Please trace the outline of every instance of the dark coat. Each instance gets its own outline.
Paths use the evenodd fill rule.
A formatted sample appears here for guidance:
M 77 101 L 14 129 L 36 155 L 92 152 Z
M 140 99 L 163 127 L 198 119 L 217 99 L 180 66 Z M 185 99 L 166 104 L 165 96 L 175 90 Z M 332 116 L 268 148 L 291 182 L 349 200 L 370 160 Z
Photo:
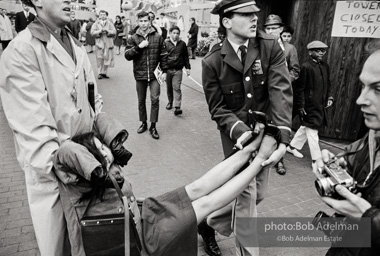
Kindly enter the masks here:
M 249 41 L 247 56 L 244 68 L 236 53 L 227 39 L 224 42 L 214 46 L 211 52 L 206 55 L 202 62 L 202 81 L 206 98 L 212 118 L 217 124 L 220 131 L 225 135 L 224 137 L 235 142 L 245 132 L 251 130 L 251 126 L 254 122 L 252 112 L 257 111 L 265 112 L 270 118 L 281 130 L 282 143 L 289 143 L 292 112 L 292 98 L 293 96 L 289 73 L 286 65 L 284 53 L 280 46 L 275 38 L 262 32 L 258 32 L 257 36 Z M 224 142 L 222 137 L 223 145 L 229 142 Z
M 134 75 L 136 80 L 148 80 L 148 81 L 156 79 L 154 73 L 154 71 L 159 63 L 162 70 L 165 74 L 167 70 L 167 53 L 166 46 L 162 37 L 152 28 L 151 28 L 147 35 L 147 39 L 149 43 L 148 47 L 141 49 L 138 46 L 145 38 L 141 33 L 139 29 L 127 40 L 127 44 L 126 48 L 125 57 L 128 60 L 133 60 L 133 67 Z
M 380 247 L 380 165 L 372 173 L 367 181 L 365 187 L 359 190 L 362 194 L 362 198 L 368 201 L 373 206 L 363 213 L 362 217 L 369 218 L 371 219 L 371 248 L 348 248 L 346 246 L 340 246 L 337 244 L 334 246 L 341 247 L 346 247 L 346 248 L 331 248 L 326 255 L 331 256 L 344 256 L 348 255 L 357 256 L 372 256 L 379 255 Z M 364 147 L 356 154 L 346 157 L 348 173 L 361 185 L 363 184 L 370 172 L 369 143 L 368 133 L 364 138 L 348 146 L 347 151 L 351 152 L 355 152 L 362 146 Z M 348 236 L 343 234 L 343 241 L 347 241 L 345 236 Z M 357 235 L 352 239 L 358 239 Z
M 95 37 L 91 35 L 91 31 L 92 25 L 95 23 L 91 21 L 90 20 L 86 26 L 86 44 L 91 45 L 91 46 L 95 45 Z
M 326 107 L 328 99 L 333 99 L 331 96 L 331 85 L 329 77 L 329 67 L 327 63 L 323 62 L 317 63 L 310 58 L 309 60 L 302 64 L 299 78 L 295 81 L 295 105 L 298 110 L 304 107 L 306 114 L 300 124 L 310 128 L 317 129 L 322 128 L 323 125 L 327 126 L 328 122 L 327 121 Z
M 195 48 L 197 47 L 198 37 L 198 32 L 199 28 L 197 24 L 193 23 L 190 28 L 188 32 L 189 36 L 190 34 L 191 36 L 188 41 L 188 45 L 187 46 L 191 48 Z
M 177 42 L 176 46 L 174 45 L 170 39 L 166 39 L 165 42 L 168 55 L 168 69 L 172 69 L 181 70 L 184 66 L 187 70 L 191 68 L 188 54 L 187 47 L 184 41 L 180 40 Z
M 73 20 L 75 21 L 70 21 L 68 25 L 67 25 L 68 27 L 71 31 L 75 38 L 78 39 L 79 37 L 79 33 L 81 28 L 81 24 L 79 20 Z
M 35 19 L 35 15 L 33 13 L 29 12 L 28 18 L 26 17 L 23 11 L 16 13 L 15 20 L 15 29 L 17 33 L 18 33 L 25 29 L 29 24 L 30 23 Z

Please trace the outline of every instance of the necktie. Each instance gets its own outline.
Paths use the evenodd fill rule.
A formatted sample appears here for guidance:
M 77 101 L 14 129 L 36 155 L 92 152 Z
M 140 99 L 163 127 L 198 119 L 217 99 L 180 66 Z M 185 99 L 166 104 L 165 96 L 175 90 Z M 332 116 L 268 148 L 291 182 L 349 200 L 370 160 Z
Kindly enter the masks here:
M 247 47 L 245 45 L 241 45 L 239 48 L 239 49 L 241 53 L 241 61 L 243 65 L 244 66 L 246 58 L 247 52 Z

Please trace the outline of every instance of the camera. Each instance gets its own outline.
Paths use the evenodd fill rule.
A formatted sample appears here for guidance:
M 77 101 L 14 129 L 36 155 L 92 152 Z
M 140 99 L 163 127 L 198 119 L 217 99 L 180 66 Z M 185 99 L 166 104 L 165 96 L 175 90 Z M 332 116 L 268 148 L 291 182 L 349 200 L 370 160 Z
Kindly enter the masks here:
M 320 196 L 325 196 L 330 197 L 335 199 L 339 199 L 343 198 L 335 191 L 335 185 L 341 185 L 347 188 L 350 192 L 355 193 L 357 192 L 357 183 L 347 172 L 347 171 L 338 164 L 336 160 L 332 162 L 327 164 L 322 168 L 318 168 L 316 175 L 318 176 L 315 182 L 315 186 Z

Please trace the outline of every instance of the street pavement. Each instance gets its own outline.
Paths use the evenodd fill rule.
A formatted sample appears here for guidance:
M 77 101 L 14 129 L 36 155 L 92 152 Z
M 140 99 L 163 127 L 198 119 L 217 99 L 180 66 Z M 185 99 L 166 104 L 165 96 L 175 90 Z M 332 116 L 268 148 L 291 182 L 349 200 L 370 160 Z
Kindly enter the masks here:
M 160 108 L 159 122 L 156 127 L 160 135 L 160 140 L 153 140 L 149 133 L 137 134 L 137 128 L 141 125 L 138 119 L 137 100 L 132 62 L 127 62 L 122 55 L 117 55 L 115 67 L 109 70 L 110 79 L 105 79 L 98 81 L 99 92 L 103 95 L 105 112 L 122 122 L 130 134 L 125 146 L 132 152 L 133 156 L 128 166 L 124 167 L 125 174 L 133 185 L 135 195 L 139 197 L 156 196 L 189 183 L 199 177 L 223 159 L 220 138 L 215 123 L 211 120 L 201 85 L 201 59 L 191 60 L 191 79 L 184 75 L 182 87 L 183 95 L 183 115 L 174 117 L 173 110 L 169 111 L 165 109 L 167 103 L 166 86 L 161 87 Z M 14 256 L 29 255 L 39 255 L 29 211 L 25 188 L 24 175 L 16 160 L 12 133 L 8 125 L 0 104 L 0 255 Z M 312 217 L 320 210 L 326 210 L 331 213 L 318 197 L 314 187 L 314 176 L 311 171 L 311 159 L 307 144 L 301 152 L 306 156 L 302 159 L 298 159 L 287 153 L 284 160 L 288 170 L 285 176 L 278 175 L 274 170 L 270 170 L 270 178 L 268 194 L 266 198 L 258 207 L 259 216 L 264 217 L 282 216 L 287 217 Z M 299 248 L 260 248 L 260 255 L 298 255 L 302 256 L 325 255 L 326 248 Z M 234 238 L 217 235 L 217 240 L 224 256 L 235 255 Z M 203 243 L 199 235 L 198 244 L 198 256 L 204 256 Z M 95 68 L 96 63 L 94 53 L 89 55 Z M 150 101 L 148 95 L 147 102 L 148 116 L 150 111 Z M 337 152 L 333 147 L 322 145 L 322 147 Z

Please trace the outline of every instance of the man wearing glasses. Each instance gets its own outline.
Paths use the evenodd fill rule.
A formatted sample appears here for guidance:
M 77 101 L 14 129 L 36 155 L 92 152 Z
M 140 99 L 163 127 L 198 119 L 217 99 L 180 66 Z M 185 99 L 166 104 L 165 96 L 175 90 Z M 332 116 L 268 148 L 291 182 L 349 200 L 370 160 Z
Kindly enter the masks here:
M 321 153 L 319 145 L 318 129 L 325 125 L 327 126 L 327 116 L 326 111 L 333 103 L 333 97 L 331 97 L 331 85 L 329 77 L 329 67 L 327 63 L 322 60 L 328 47 L 325 43 L 318 41 L 314 41 L 306 45 L 310 56 L 309 60 L 302 64 L 299 78 L 296 81 L 295 89 L 294 106 L 296 108 L 301 119 L 301 126 L 297 131 L 289 146 L 287 147 L 287 151 L 295 156 L 302 159 L 303 155 L 299 151 L 307 140 L 309 145 L 313 166 L 317 159 L 321 157 Z

